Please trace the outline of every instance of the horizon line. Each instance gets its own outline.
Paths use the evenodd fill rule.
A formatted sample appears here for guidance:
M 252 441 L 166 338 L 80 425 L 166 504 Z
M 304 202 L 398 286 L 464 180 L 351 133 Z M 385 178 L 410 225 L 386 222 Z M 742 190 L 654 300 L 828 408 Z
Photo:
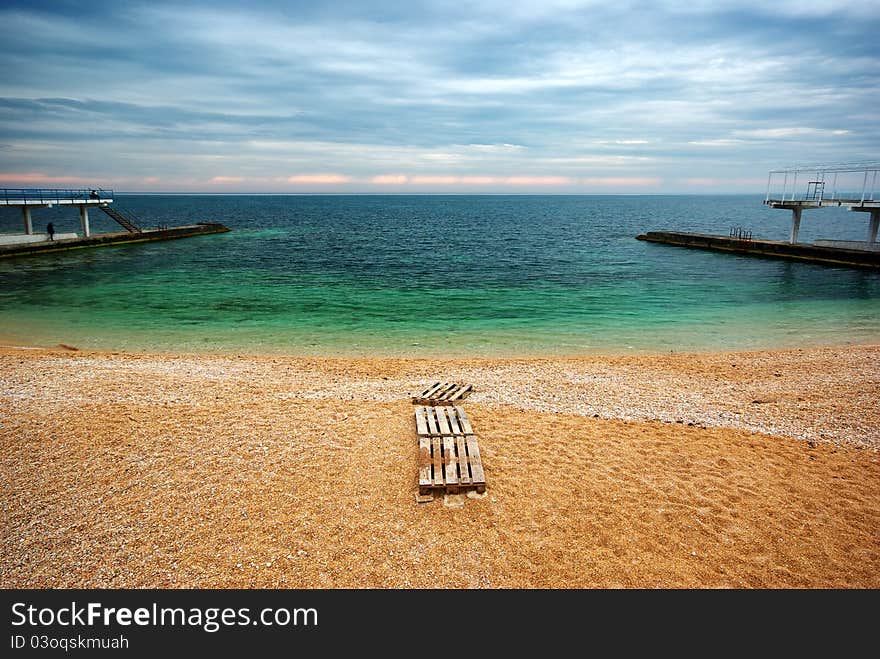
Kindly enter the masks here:
M 764 196 L 766 192 L 757 190 L 748 192 L 583 192 L 579 193 L 569 192 L 418 192 L 392 192 L 388 191 L 380 192 L 363 191 L 349 192 L 342 191 L 332 192 L 328 191 L 314 192 L 267 192 L 251 191 L 247 192 L 187 191 L 114 191 L 114 195 L 188 195 L 211 196 L 337 196 L 496 196 L 655 196 L 748 196 L 753 195 Z

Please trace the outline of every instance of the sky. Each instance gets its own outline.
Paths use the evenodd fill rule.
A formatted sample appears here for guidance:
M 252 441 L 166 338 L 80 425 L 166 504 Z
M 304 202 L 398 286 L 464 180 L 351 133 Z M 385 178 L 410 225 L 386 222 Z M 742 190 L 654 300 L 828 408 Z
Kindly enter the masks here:
M 0 0 L 0 187 L 98 187 L 135 192 L 635 194 L 764 192 L 770 169 L 820 163 L 878 161 L 880 154 L 880 8 L 876 0 L 741 0 L 656 0 L 652 2 L 549 0 L 432 1 L 212 2 Z

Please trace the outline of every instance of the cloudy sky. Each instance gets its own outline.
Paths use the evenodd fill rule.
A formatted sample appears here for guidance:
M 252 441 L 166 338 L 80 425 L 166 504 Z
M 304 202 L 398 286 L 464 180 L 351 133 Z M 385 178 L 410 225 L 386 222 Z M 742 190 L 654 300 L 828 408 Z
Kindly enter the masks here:
M 764 192 L 768 170 L 798 164 L 877 160 L 880 155 L 880 11 L 877 0 L 657 0 L 653 2 L 551 0 L 445 1 L 204 2 L 3 0 L 0 6 L 0 187 L 64 187 L 100 185 L 120 191 L 562 193 Z

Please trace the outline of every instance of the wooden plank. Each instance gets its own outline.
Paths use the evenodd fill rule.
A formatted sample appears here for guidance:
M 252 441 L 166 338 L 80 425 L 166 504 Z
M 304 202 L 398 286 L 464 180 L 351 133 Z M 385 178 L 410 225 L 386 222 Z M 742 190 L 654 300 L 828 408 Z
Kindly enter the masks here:
M 470 383 L 459 387 L 449 398 L 450 401 L 455 401 L 463 399 L 465 397 L 472 391 L 473 387 Z
M 422 397 L 429 397 L 435 392 L 444 386 L 444 382 L 437 381 L 425 389 L 421 394 Z
M 445 402 L 448 402 L 451 397 L 457 389 L 459 385 L 453 383 L 445 390 L 440 398 Z
M 454 408 L 449 410 L 448 416 L 451 434 L 455 436 L 465 434 L 461 431 L 457 416 L 455 413 Z
M 472 482 L 479 493 L 485 491 L 485 477 L 481 460 L 479 449 L 475 436 L 467 436 L 466 441 L 468 453 L 468 460 L 472 477 Z
M 453 437 L 449 436 L 443 436 L 444 460 L 444 476 L 447 492 L 452 493 L 458 492 L 458 466 L 456 457 Z
M 449 421 L 444 407 L 434 407 L 437 417 L 439 432 L 442 435 L 450 435 L 451 431 Z
M 425 389 L 418 397 L 424 399 L 429 398 L 446 383 L 437 382 Z
M 432 472 L 431 443 L 429 438 L 425 437 L 419 437 L 419 490 L 420 494 L 428 494 L 431 490 L 432 484 Z
M 418 395 L 412 398 L 413 404 L 432 405 L 449 405 L 462 400 L 473 390 L 473 385 L 444 382 L 440 383 L 434 383 Z
M 431 439 L 433 466 L 433 485 L 436 487 L 440 487 L 444 486 L 443 468 L 441 441 L 439 437 L 432 437 Z
M 432 394 L 431 398 L 440 401 L 445 401 L 449 395 L 451 391 L 453 391 L 457 385 L 454 383 L 445 383 L 443 387 L 433 394 Z
M 469 420 L 462 407 L 458 406 L 454 406 L 453 409 L 455 413 L 458 417 L 459 423 L 461 430 L 464 434 L 474 434 L 472 427 Z
M 458 435 L 455 439 L 457 447 L 457 456 L 459 468 L 459 481 L 462 486 L 469 486 L 472 481 L 469 471 L 465 437 L 462 435 Z
M 432 405 L 442 398 L 445 393 L 450 387 L 450 383 L 443 382 L 441 383 L 436 383 L 417 396 L 413 398 L 413 402 L 419 404 Z
M 432 436 L 438 435 L 439 433 L 435 415 L 436 409 L 430 406 L 425 408 L 427 424 L 428 428 L 428 433 Z
M 417 429 L 417 434 L 421 436 L 429 435 L 427 423 L 425 407 L 420 406 L 415 407 L 415 414 Z

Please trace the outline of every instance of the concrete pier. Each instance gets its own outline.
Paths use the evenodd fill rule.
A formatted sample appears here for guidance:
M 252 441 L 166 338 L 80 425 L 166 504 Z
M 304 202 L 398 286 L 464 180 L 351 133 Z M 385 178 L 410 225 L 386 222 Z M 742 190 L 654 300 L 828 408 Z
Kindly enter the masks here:
M 788 242 L 753 239 L 751 230 L 731 229 L 730 236 L 664 231 L 653 231 L 636 237 L 640 240 L 678 246 L 773 258 L 780 258 L 818 264 L 866 268 L 880 270 L 880 249 L 877 243 L 878 228 L 880 228 L 880 200 L 874 198 L 880 171 L 880 163 L 842 163 L 771 171 L 768 177 L 766 196 L 763 203 L 770 208 L 788 210 L 792 213 Z M 803 211 L 822 208 L 843 208 L 856 212 L 866 212 L 870 214 L 867 238 L 864 243 L 853 240 L 818 240 L 811 244 L 798 243 Z M 798 190 L 798 175 L 809 174 L 805 190 Z
M 640 240 L 677 246 L 726 252 L 744 255 L 786 259 L 816 264 L 867 268 L 880 271 L 880 251 L 860 250 L 809 244 L 793 244 L 789 242 L 762 240 L 746 240 L 716 235 L 661 231 L 653 231 L 636 237 Z
M 0 235 L 0 257 L 35 254 L 106 245 L 148 242 L 227 232 L 231 230 L 221 224 L 213 222 L 201 222 L 195 225 L 168 228 L 163 226 L 152 230 L 142 228 L 142 221 L 129 211 L 113 207 L 113 190 L 95 189 L 0 189 L 0 206 L 21 207 L 25 234 Z M 47 234 L 33 234 L 31 208 L 50 208 L 54 206 L 70 206 L 78 209 L 81 229 L 81 236 L 74 233 L 55 233 L 53 241 Z M 103 211 L 127 231 L 92 235 L 89 214 L 89 207 Z
M 144 230 L 138 233 L 123 232 L 100 234 L 87 237 L 81 237 L 69 234 L 56 234 L 56 240 L 49 240 L 48 236 L 37 242 L 17 242 L 4 243 L 0 235 L 0 257 L 25 256 L 90 247 L 159 241 L 196 236 L 229 232 L 230 228 L 218 223 L 200 223 L 196 225 L 175 227 L 163 229 Z

